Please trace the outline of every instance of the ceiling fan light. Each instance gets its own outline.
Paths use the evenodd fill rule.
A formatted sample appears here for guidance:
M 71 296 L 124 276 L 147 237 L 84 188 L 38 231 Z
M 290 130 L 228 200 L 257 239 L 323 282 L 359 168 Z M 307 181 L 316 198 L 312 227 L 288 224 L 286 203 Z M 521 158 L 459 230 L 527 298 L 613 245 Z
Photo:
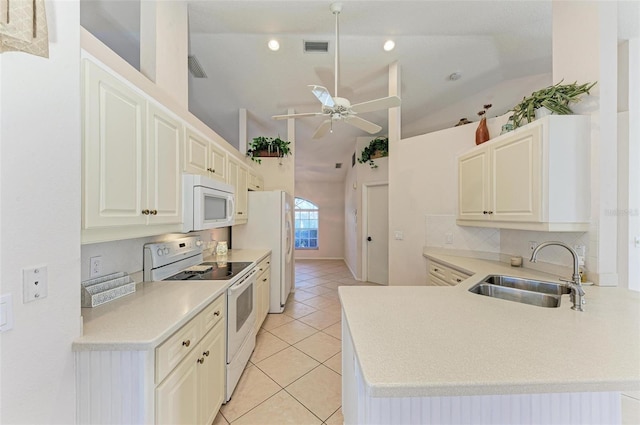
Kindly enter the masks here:
M 269 40 L 268 45 L 269 49 L 273 51 L 278 51 L 280 47 L 280 45 L 278 41 L 274 39 L 270 39 L 272 40 Z
M 392 40 L 388 40 L 384 43 L 383 48 L 386 52 L 393 50 L 395 47 L 395 42 Z

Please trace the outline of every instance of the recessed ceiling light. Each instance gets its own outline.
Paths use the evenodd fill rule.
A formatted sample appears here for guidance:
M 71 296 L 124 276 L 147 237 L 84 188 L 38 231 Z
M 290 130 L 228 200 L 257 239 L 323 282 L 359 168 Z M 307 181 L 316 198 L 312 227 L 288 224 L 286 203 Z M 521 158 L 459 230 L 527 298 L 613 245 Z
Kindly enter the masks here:
M 268 46 L 270 50 L 275 51 L 279 50 L 280 46 L 278 41 L 274 39 L 272 39 L 268 42 Z
M 392 40 L 388 40 L 384 43 L 383 48 L 386 51 L 390 51 L 394 49 L 395 47 L 395 42 Z

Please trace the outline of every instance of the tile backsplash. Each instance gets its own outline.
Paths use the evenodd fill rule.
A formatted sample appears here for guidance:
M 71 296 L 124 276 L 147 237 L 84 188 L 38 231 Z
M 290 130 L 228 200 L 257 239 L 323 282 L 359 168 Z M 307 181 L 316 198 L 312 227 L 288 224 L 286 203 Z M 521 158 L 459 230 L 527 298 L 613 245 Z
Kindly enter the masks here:
M 487 253 L 501 253 L 500 229 L 460 226 L 456 225 L 456 215 L 426 215 L 425 225 L 426 227 L 426 238 L 425 242 L 426 246 L 448 249 L 466 251 L 477 251 Z
M 585 256 L 586 258 L 585 269 L 589 269 L 589 233 L 585 232 L 542 232 L 502 229 L 500 234 L 501 250 L 503 254 L 514 256 L 514 255 L 521 256 L 527 261 L 531 254 L 530 246 L 530 242 L 535 242 L 539 244 L 546 241 L 558 241 L 563 242 L 572 247 L 579 245 L 585 246 Z M 567 250 L 561 247 L 555 246 L 549 246 L 540 251 L 538 257 L 538 261 L 557 265 L 570 267 L 573 263 L 573 258 Z

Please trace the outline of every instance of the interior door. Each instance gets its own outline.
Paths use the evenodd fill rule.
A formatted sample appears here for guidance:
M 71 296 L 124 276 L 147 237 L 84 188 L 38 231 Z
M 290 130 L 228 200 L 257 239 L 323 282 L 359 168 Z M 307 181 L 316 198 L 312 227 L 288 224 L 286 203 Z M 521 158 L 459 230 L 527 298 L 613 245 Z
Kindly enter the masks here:
M 388 207 L 388 184 L 366 187 L 366 219 L 367 227 L 365 230 L 365 244 L 367 264 L 367 281 L 384 285 L 388 284 L 388 254 L 389 250 L 388 239 L 388 224 L 389 220 Z

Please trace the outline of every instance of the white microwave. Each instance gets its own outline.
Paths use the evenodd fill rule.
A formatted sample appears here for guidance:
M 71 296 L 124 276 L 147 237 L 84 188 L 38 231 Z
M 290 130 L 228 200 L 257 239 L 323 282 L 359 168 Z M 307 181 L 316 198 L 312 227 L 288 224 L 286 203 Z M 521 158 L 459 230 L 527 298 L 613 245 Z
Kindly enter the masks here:
M 230 226 L 234 224 L 235 220 L 235 202 L 234 195 L 235 191 L 234 186 L 199 175 L 183 174 L 183 203 L 184 219 L 183 232 L 197 231 Z

